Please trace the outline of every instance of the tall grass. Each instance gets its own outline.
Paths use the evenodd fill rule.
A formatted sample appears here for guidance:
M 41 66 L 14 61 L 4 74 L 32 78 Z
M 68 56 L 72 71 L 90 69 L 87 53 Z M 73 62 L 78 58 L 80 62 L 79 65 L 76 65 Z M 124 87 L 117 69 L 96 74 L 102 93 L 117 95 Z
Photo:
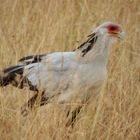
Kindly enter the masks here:
M 139 0 L 59 0 L 0 0 L 0 67 L 16 64 L 20 57 L 33 54 L 48 53 L 55 51 L 59 51 L 72 50 L 81 43 L 84 38 L 91 29 L 106 21 L 112 21 L 121 24 L 126 33 L 126 37 L 125 40 L 118 43 L 111 48 L 108 69 L 108 79 L 104 84 L 99 98 L 98 100 L 94 99 L 89 105 L 84 107 L 73 129 L 69 128 L 65 128 L 66 119 L 65 114 L 62 108 L 65 105 L 59 105 L 55 104 L 47 105 L 30 114 L 27 118 L 23 118 L 20 114 L 20 107 L 34 94 L 26 89 L 22 90 L 17 89 L 10 86 L 5 88 L 0 88 L 0 140 L 17 140 L 21 139 L 30 140 L 49 140 L 53 139 L 62 140 L 70 139 L 75 140 L 140 140 L 140 15 Z

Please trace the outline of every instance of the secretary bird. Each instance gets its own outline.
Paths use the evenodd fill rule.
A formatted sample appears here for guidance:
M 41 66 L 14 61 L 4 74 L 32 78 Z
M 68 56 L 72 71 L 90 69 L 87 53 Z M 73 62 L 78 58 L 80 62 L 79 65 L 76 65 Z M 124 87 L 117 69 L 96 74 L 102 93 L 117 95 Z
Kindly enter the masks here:
M 0 80 L 0 86 L 2 87 L 6 86 L 10 84 L 21 89 L 27 87 L 31 90 L 36 91 L 34 96 L 30 99 L 28 101 L 22 108 L 22 114 L 26 114 L 32 109 L 39 98 L 39 106 L 41 106 L 54 101 L 58 103 L 73 103 L 77 102 L 83 103 L 87 102 L 92 95 L 99 94 L 100 89 L 103 82 L 107 78 L 107 73 L 106 66 L 108 61 L 109 49 L 110 45 L 119 38 L 120 39 L 124 38 L 124 33 L 120 25 L 110 22 L 105 22 L 94 30 L 89 34 L 86 41 L 73 51 L 69 52 L 56 52 L 49 54 L 34 55 L 21 58 L 19 61 L 20 63 L 17 65 L 6 68 L 1 71 Z M 81 107 L 80 107 L 75 111 L 79 112 Z M 75 115 L 72 117 L 75 118 Z

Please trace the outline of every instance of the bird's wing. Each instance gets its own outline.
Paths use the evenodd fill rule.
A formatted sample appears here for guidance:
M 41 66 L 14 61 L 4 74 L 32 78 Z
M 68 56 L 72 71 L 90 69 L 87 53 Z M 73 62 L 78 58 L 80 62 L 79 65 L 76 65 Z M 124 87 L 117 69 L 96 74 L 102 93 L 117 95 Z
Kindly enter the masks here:
M 58 52 L 50 54 L 46 55 L 45 54 L 39 55 L 35 55 L 24 57 L 19 60 L 20 64 L 3 69 L 3 75 L 0 75 L 0 86 L 5 86 L 9 84 L 11 84 L 19 88 L 24 88 L 22 87 L 28 86 L 30 90 L 38 90 L 39 86 L 40 88 L 40 83 L 44 85 L 42 86 L 46 86 L 48 80 L 48 76 L 52 75 L 53 79 L 51 81 L 55 83 L 52 85 L 56 85 L 59 78 L 63 72 L 61 71 L 66 71 L 69 69 L 70 65 L 70 64 L 73 60 L 73 58 L 74 52 Z
M 41 56 L 40 61 L 41 62 L 37 62 L 33 61 L 35 63 L 29 64 L 27 64 L 24 69 L 24 74 L 32 84 L 38 87 L 42 86 L 40 87 L 47 89 L 49 89 L 46 87 L 50 86 L 49 88 L 53 89 L 57 89 L 58 83 L 60 83 L 61 80 L 64 75 L 66 75 L 67 72 L 72 70 L 72 69 L 76 67 L 77 64 L 76 63 L 74 59 L 75 58 L 74 55 L 76 53 L 72 52 L 58 52 L 50 54 L 49 54 L 46 56 Z

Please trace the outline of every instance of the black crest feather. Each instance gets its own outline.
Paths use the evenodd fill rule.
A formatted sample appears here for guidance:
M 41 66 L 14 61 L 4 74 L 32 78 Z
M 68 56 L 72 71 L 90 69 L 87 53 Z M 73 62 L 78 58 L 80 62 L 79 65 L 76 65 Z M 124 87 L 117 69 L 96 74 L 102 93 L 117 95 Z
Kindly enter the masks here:
M 87 40 L 78 47 L 77 49 L 81 51 L 82 55 L 80 56 L 84 57 L 93 47 L 96 42 L 98 37 L 97 36 L 95 32 L 89 35 Z

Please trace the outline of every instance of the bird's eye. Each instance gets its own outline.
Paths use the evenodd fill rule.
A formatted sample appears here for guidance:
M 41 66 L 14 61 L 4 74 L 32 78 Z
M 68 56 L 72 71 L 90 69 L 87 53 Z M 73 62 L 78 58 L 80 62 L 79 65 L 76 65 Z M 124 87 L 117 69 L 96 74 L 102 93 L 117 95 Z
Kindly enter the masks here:
M 116 30 L 116 27 L 112 26 L 110 26 L 110 30 L 113 30 L 111 31 Z

